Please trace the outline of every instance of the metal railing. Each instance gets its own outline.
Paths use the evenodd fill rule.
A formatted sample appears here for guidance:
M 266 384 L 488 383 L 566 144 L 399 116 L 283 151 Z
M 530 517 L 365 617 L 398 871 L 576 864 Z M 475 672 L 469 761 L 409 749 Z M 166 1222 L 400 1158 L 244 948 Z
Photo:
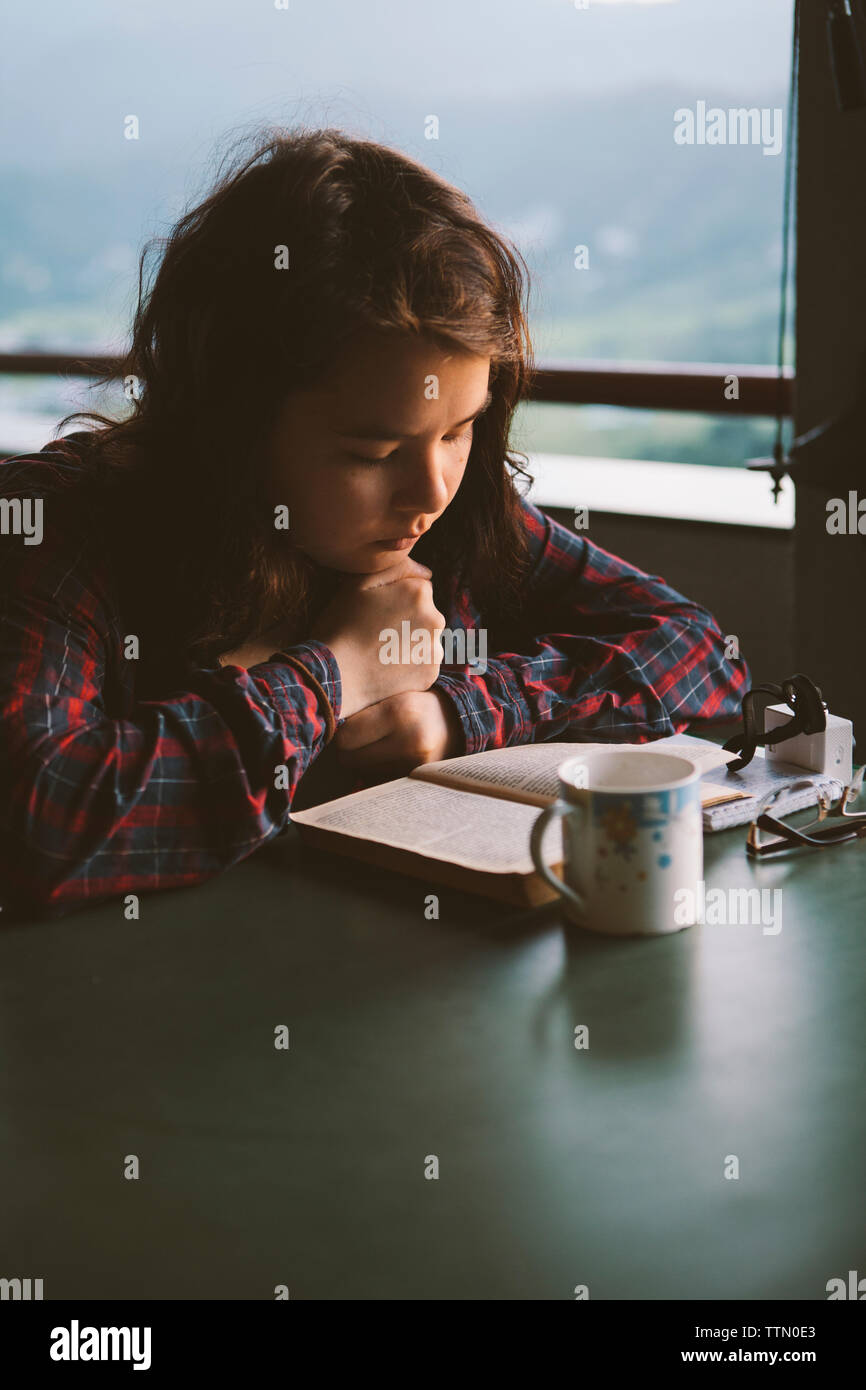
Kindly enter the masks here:
M 792 416 L 795 381 L 793 369 L 787 367 L 781 377 L 775 367 L 750 365 L 739 366 L 705 363 L 629 362 L 582 359 L 539 363 L 527 398 L 532 402 L 596 405 L 741 416 Z M 121 363 L 115 356 L 49 352 L 19 353 L 0 353 L 0 374 L 90 376 L 101 375 L 110 370 L 119 376 Z M 731 395 L 731 379 L 736 378 L 736 395 Z

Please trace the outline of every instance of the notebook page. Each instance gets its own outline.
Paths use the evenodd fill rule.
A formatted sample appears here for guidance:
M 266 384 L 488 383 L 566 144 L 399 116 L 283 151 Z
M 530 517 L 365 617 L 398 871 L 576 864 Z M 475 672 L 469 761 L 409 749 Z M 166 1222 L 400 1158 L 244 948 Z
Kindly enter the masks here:
M 827 791 L 834 800 L 841 795 L 843 787 L 840 781 L 822 773 L 812 773 L 795 765 L 781 762 L 767 762 L 764 748 L 757 748 L 752 763 L 737 773 L 730 774 L 746 797 L 726 805 L 712 808 L 704 801 L 703 823 L 706 830 L 715 831 L 746 824 L 753 819 L 761 798 L 769 792 L 800 780 L 808 780 L 812 785 L 788 796 L 783 804 L 791 813 L 817 804 L 819 790 Z

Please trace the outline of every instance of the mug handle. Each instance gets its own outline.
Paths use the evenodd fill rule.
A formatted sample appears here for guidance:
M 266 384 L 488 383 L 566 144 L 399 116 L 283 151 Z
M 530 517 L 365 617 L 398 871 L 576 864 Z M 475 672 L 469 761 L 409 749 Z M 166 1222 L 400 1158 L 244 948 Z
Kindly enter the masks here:
M 543 836 L 552 820 L 574 812 L 583 813 L 584 807 L 577 803 L 569 803 L 559 800 L 545 808 L 532 826 L 530 842 L 530 852 L 535 868 L 546 882 L 555 889 L 558 895 L 567 899 L 585 916 L 586 906 L 584 899 L 567 884 L 554 875 L 543 858 L 541 850 Z

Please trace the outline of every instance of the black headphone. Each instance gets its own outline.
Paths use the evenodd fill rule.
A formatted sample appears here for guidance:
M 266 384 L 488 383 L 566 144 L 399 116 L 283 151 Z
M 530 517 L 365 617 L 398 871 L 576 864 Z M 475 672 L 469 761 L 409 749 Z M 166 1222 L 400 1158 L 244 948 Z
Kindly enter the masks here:
M 797 674 L 781 682 L 781 686 L 769 683 L 750 688 L 742 698 L 743 731 L 722 744 L 724 751 L 736 751 L 741 756 L 727 765 L 728 771 L 738 771 L 751 762 L 757 746 L 774 745 L 801 734 L 821 733 L 826 727 L 826 704 L 822 699 L 821 690 L 805 675 Z M 767 695 L 761 714 L 771 699 L 785 701 L 793 712 L 793 717 L 787 724 L 759 734 L 755 706 L 758 695 Z

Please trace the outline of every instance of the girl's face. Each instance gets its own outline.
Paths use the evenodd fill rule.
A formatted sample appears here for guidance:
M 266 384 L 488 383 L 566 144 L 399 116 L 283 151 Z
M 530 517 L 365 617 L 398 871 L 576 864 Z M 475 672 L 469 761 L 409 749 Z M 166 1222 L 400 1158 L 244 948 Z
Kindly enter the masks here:
M 490 358 L 445 349 L 414 336 L 367 330 L 354 337 L 325 386 L 290 394 L 282 408 L 266 448 L 267 497 L 271 504 L 289 508 L 289 539 L 322 567 L 352 573 L 380 572 L 399 563 L 450 504 L 461 483 L 471 447 L 473 420 L 487 407 Z

